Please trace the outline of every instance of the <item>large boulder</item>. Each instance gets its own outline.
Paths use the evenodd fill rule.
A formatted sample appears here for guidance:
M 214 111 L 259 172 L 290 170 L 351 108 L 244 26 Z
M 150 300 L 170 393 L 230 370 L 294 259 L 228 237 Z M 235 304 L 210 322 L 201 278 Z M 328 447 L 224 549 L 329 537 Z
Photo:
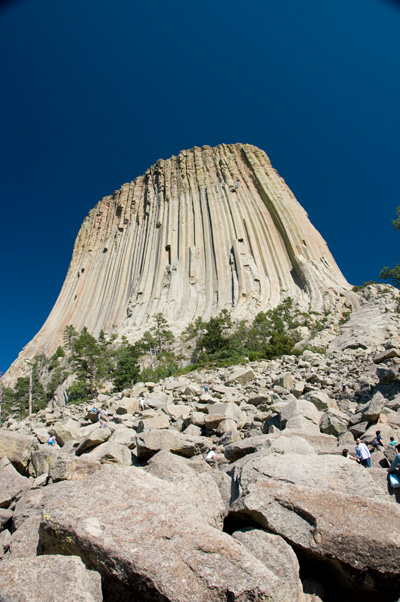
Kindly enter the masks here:
M 246 413 L 239 409 L 237 405 L 233 402 L 223 403 L 209 404 L 207 407 L 207 414 L 204 418 L 204 426 L 209 429 L 216 429 L 222 421 L 229 419 L 233 420 L 240 429 L 245 423 L 247 418 Z
M 2 531 L 4 527 L 7 523 L 12 517 L 13 515 L 13 511 L 8 508 L 0 508 L 0 531 Z
M 180 419 L 184 420 L 188 419 L 190 415 L 192 410 L 190 406 L 181 404 L 168 404 L 165 408 L 166 413 L 171 417 L 171 419 L 175 421 Z
M 23 490 L 30 487 L 29 479 L 19 474 L 7 458 L 0 459 L 0 508 L 8 508 L 15 497 Z
M 81 441 L 76 449 L 76 455 L 80 456 L 84 451 L 97 446 L 103 443 L 109 439 L 112 433 L 112 429 L 105 427 L 99 427 L 94 430 L 86 437 Z
M 273 381 L 274 385 L 287 389 L 291 389 L 294 387 L 294 383 L 293 378 L 291 374 L 287 372 L 276 377 Z
M 118 464 L 126 466 L 130 466 L 132 463 L 132 451 L 125 445 L 110 440 L 91 449 L 87 456 L 88 459 L 94 462 L 99 462 L 102 464 Z
M 237 383 L 243 385 L 253 380 L 256 376 L 254 370 L 250 367 L 240 367 L 234 369 L 231 374 L 227 377 L 226 382 L 228 386 L 232 383 Z
M 336 436 L 324 434 L 320 432 L 310 432 L 306 430 L 285 429 L 282 433 L 282 436 L 289 440 L 293 438 L 297 439 L 300 438 L 308 442 L 309 446 L 318 454 L 328 454 L 332 453 L 334 454 L 338 453 L 338 441 Z
M 362 417 L 362 421 L 372 422 L 376 422 L 379 418 L 381 412 L 385 405 L 386 401 L 381 392 L 377 391 L 373 396 L 366 404 L 360 404 L 357 409 L 357 411 L 361 412 Z
M 263 447 L 271 447 L 271 437 L 267 435 L 257 435 L 259 436 L 250 437 L 233 442 L 226 446 L 224 453 L 225 457 L 231 462 L 233 462 L 249 454 L 251 454 L 259 450 Z
M 39 442 L 43 444 L 48 442 L 49 436 L 47 429 L 42 427 L 33 427 L 32 431 L 35 435 Z
M 28 563 L 25 558 L 7 559 L 0 564 L 0 602 L 48 602 L 57 600 L 61 602 L 102 602 L 101 578 L 99 573 L 87 570 L 81 559 L 75 556 L 47 555 L 29 559 Z
M 348 426 L 348 418 L 346 414 L 337 409 L 333 408 L 329 408 L 323 415 L 320 422 L 320 428 L 321 432 L 330 435 L 338 436 L 346 431 Z
M 148 432 L 152 430 L 164 429 L 168 429 L 170 425 L 170 420 L 167 414 L 160 412 L 155 415 L 148 418 L 144 418 L 138 422 L 137 432 L 140 433 L 144 432 Z
M 32 457 L 30 467 L 30 473 L 36 477 L 50 472 L 50 470 L 54 467 L 58 456 L 61 449 L 57 446 L 53 446 L 46 444 L 38 446 L 38 449 L 32 451 Z
M 322 390 L 314 390 L 316 391 L 311 391 L 305 394 L 304 398 L 314 404 L 318 410 L 322 411 L 326 411 L 331 408 L 337 409 L 337 404 L 335 400 L 330 398 L 327 392 Z
M 55 436 L 57 441 L 58 445 L 63 446 L 69 441 L 76 439 L 78 435 L 81 426 L 79 422 L 70 418 L 66 420 L 61 422 L 57 422 L 50 427 L 49 430 L 50 435 Z
M 386 471 L 379 469 L 365 469 L 356 463 L 337 455 L 275 453 L 264 450 L 252 456 L 248 456 L 237 462 L 232 473 L 237 497 L 231 508 L 234 514 L 284 537 L 287 542 L 317 560 L 325 563 L 343 585 L 350 587 L 358 587 L 385 592 L 391 591 L 400 593 L 399 585 L 400 569 L 398 562 L 400 550 L 400 538 L 392 526 L 400 521 L 400 508 L 388 494 Z
M 17 432 L 12 432 L 5 429 L 0 429 L 0 459 L 6 457 L 15 466 L 18 471 L 24 474 L 26 471 L 31 458 L 32 449 L 35 449 L 37 445 L 37 441 L 34 437 L 21 434 Z
M 139 459 L 149 459 L 156 453 L 164 449 L 185 457 L 191 457 L 201 453 L 205 453 L 210 449 L 211 445 L 208 439 L 204 437 L 194 437 L 190 435 L 182 434 L 177 431 L 163 429 L 161 430 L 155 430 L 138 435 L 136 439 L 137 445 L 137 455 Z
M 13 558 L 29 558 L 37 556 L 37 549 L 39 538 L 39 528 L 45 496 L 50 489 L 45 488 L 33 489 L 23 492 L 15 506 L 13 517 L 13 531 L 10 543 L 10 553 Z
M 130 414 L 136 414 L 139 410 L 139 401 L 135 398 L 124 397 L 113 404 L 113 410 L 117 415 Z
M 266 531 L 252 528 L 247 528 L 233 533 L 233 537 L 237 540 L 244 546 L 257 558 L 275 574 L 280 578 L 281 592 L 282 599 L 289 601 L 302 600 L 303 590 L 299 575 L 299 564 L 296 555 L 293 550 L 281 536 Z
M 133 429 L 126 426 L 122 424 L 117 424 L 119 425 L 115 425 L 114 431 L 110 437 L 109 442 L 125 445 L 130 449 L 134 449 L 136 445 L 136 433 Z
M 56 482 L 64 480 L 83 480 L 88 476 L 98 471 L 100 467 L 99 461 L 84 454 L 80 458 L 70 454 L 60 454 L 57 458 L 55 463 L 52 467 L 51 465 L 49 474 L 53 481 Z
M 165 450 L 159 452 L 149 460 L 146 471 L 161 479 L 174 483 L 177 488 L 181 490 L 182 494 L 188 501 L 199 513 L 203 521 L 217 528 L 222 529 L 225 515 L 225 507 L 217 484 L 213 477 L 213 470 L 207 465 L 205 472 L 197 472 L 189 460 Z
M 318 431 L 321 414 L 312 402 L 302 399 L 297 399 L 284 405 L 280 412 L 280 428 L 303 428 L 306 430 L 311 428 L 311 430 Z
M 228 598 L 239 602 L 268 600 L 272 602 L 286 602 L 280 594 L 280 579 L 241 545 L 228 535 L 208 525 L 188 503 L 174 484 L 157 478 L 137 468 L 104 467 L 100 474 L 88 478 L 85 482 L 63 482 L 53 486 L 44 508 L 40 532 L 39 553 L 44 554 L 78 554 L 89 568 L 102 574 L 104 600 L 159 600 L 165 602 L 220 602 Z

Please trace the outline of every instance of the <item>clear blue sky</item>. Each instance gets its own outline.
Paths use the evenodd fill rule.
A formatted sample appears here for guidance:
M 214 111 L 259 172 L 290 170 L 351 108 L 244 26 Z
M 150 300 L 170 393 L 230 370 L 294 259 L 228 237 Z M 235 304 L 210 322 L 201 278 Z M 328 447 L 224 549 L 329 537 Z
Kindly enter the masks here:
M 390 227 L 399 199 L 400 83 L 400 4 L 387 0 L 280 0 L 203 0 L 199 3 L 182 0 L 139 2 L 132 0 L 11 0 L 0 4 L 1 91 L 0 96 L 1 144 L 1 221 L 0 370 L 5 371 L 23 347 L 41 327 L 56 300 L 68 268 L 74 242 L 83 219 L 98 200 L 144 172 L 152 163 L 197 145 L 241 142 L 254 144 L 265 150 L 324 238 L 347 279 L 354 285 L 378 278 L 381 267 L 395 264 L 400 250 L 400 235 Z

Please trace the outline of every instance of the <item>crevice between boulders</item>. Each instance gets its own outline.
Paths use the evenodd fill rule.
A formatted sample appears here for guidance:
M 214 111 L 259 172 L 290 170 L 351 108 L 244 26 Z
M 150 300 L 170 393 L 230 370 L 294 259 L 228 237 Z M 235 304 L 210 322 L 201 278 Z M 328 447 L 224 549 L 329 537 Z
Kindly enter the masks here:
M 400 598 L 400 586 L 397 576 L 384 575 L 370 569 L 366 571 L 359 571 L 335 559 L 314 554 L 302 548 L 283 538 L 291 546 L 297 557 L 300 567 L 300 577 L 303 583 L 316 580 L 323 586 L 324 594 L 321 599 L 325 602 L 375 602 L 378 598 L 380 602 L 397 602 Z M 257 522 L 254 511 L 251 517 L 240 511 L 238 512 L 229 512 L 224 521 L 223 531 L 230 535 L 237 531 L 249 528 L 258 529 L 263 529 L 263 525 Z M 307 593 L 307 585 L 303 589 Z

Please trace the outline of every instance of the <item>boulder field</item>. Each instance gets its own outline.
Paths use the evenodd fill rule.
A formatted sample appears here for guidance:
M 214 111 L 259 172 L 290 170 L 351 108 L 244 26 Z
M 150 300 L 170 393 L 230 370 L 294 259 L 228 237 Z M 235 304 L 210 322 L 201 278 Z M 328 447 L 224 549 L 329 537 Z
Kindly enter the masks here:
M 372 347 L 349 333 L 328 346 L 324 354 L 306 351 L 300 356 L 284 356 L 276 360 L 198 372 L 156 383 L 139 383 L 119 394 L 100 395 L 89 404 L 49 408 L 22 420 L 8 419 L 0 430 L 0 602 L 94 601 L 205 602 L 358 602 L 397 602 L 400 595 L 400 490 L 390 488 L 386 471 L 396 452 L 389 444 L 390 436 L 400 442 L 400 350 L 393 336 Z M 372 467 L 368 469 L 341 454 L 346 447 L 353 456 L 357 436 L 372 449 Z M 381 431 L 385 448 L 372 448 L 376 429 Z M 105 410 L 101 424 L 94 409 Z M 145 397 L 145 408 L 139 410 L 138 397 Z M 216 458 L 206 461 L 208 451 L 214 450 Z M 46 442 L 52 435 L 56 438 L 53 447 Z M 208 393 L 203 385 L 210 382 Z

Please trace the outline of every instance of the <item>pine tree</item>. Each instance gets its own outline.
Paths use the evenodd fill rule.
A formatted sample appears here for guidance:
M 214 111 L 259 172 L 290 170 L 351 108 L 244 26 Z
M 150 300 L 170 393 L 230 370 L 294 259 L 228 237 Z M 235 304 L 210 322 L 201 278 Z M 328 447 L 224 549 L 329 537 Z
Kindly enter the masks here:
M 400 264 L 396 264 L 394 268 L 385 267 L 382 269 L 379 278 L 386 280 L 390 280 L 392 285 L 400 289 Z M 397 215 L 397 219 L 392 220 L 392 225 L 395 230 L 400 230 L 400 206 L 396 209 Z
M 125 341 L 118 348 L 116 354 L 117 363 L 116 368 L 113 374 L 113 378 L 114 390 L 117 392 L 129 387 L 137 381 L 140 372 L 140 368 L 137 361 L 141 354 L 140 346 L 130 344 Z

